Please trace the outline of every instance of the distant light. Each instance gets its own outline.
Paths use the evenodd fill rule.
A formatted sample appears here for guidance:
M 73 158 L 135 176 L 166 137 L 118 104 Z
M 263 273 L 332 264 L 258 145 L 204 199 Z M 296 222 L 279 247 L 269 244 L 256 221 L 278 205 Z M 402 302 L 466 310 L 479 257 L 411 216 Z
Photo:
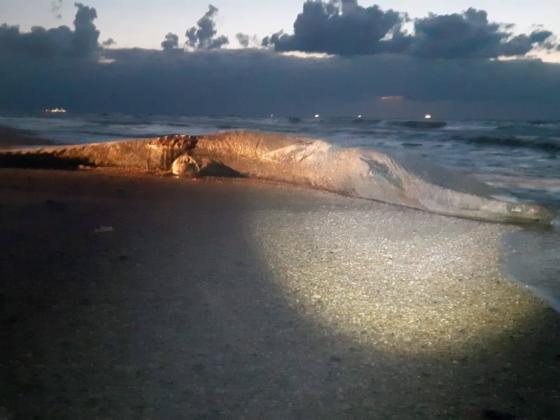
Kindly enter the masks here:
M 271 113 L 273 114 L 269 114 L 271 115 L 268 117 L 273 118 L 275 117 L 275 114 Z
M 65 113 L 67 112 L 66 109 L 62 108 L 48 108 L 43 111 L 46 113 Z
M 315 114 L 314 117 L 316 119 L 320 118 L 320 114 Z
M 362 113 L 361 115 L 360 113 L 357 117 L 358 119 L 362 119 L 363 117 Z
M 391 102 L 398 102 L 404 100 L 404 97 L 402 96 L 382 96 L 378 98 L 382 100 L 382 101 Z
M 425 114 L 424 118 L 427 120 L 428 120 L 432 119 L 432 115 L 430 114 Z
M 116 60 L 111 58 L 103 57 L 103 56 L 99 58 L 97 62 L 100 64 L 111 64 L 115 62 L 116 62 Z

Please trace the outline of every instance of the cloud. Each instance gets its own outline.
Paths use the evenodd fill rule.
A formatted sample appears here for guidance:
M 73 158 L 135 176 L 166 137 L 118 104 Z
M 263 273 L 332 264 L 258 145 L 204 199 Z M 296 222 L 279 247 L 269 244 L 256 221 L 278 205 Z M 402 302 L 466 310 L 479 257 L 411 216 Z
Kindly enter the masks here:
M 59 56 L 85 58 L 99 51 L 98 37 L 100 32 L 96 29 L 94 22 L 97 16 L 95 9 L 85 6 L 80 3 L 75 3 L 77 10 L 74 22 L 74 31 L 65 26 L 49 29 L 37 26 L 32 27 L 30 32 L 22 33 L 17 26 L 10 26 L 4 23 L 0 27 L 0 54 L 29 56 L 47 58 Z
M 164 51 L 132 49 L 113 49 L 103 51 L 108 61 L 104 64 L 59 58 L 40 61 L 36 58 L 0 58 L 0 110 L 29 112 L 58 104 L 76 113 L 119 112 L 125 113 L 199 115 L 259 115 L 273 113 L 277 115 L 309 115 L 316 112 L 347 115 L 367 113 L 381 117 L 410 117 L 411 113 L 429 109 L 445 118 L 506 118 L 511 117 L 542 118 L 560 118 L 560 65 L 524 60 L 506 62 L 482 60 L 427 60 L 410 56 L 393 54 L 305 59 L 255 49 L 199 51 L 189 53 L 169 54 Z M 402 97 L 401 101 L 382 101 L 380 97 Z
M 113 38 L 109 38 L 101 43 L 104 48 L 108 48 L 113 46 L 117 44 L 117 43 Z
M 494 58 L 502 56 L 509 56 L 524 55 L 536 47 L 544 44 L 546 40 L 552 36 L 551 32 L 543 30 L 538 30 L 528 35 L 513 36 L 510 30 L 511 26 L 502 26 L 496 23 L 489 22 L 486 11 L 471 8 L 460 14 L 434 15 L 415 21 L 415 36 L 410 48 L 410 53 L 417 56 L 431 58 Z
M 29 32 L 21 32 L 17 26 L 0 25 L 0 108 L 2 112 L 31 112 L 54 106 L 61 106 L 77 113 L 117 112 L 150 114 L 213 115 L 233 114 L 244 115 L 309 115 L 317 112 L 341 115 L 370 114 L 379 118 L 420 116 L 427 108 L 443 118 L 560 118 L 560 65 L 543 63 L 537 60 L 488 61 L 489 54 L 516 54 L 555 39 L 549 32 L 539 28 L 528 34 L 511 36 L 512 27 L 496 26 L 477 10 L 441 20 L 431 16 L 421 23 L 420 35 L 408 35 L 402 30 L 403 14 L 393 15 L 374 7 L 362 8 L 354 0 L 345 0 L 314 12 L 328 28 L 342 28 L 349 32 L 311 31 L 329 37 L 341 54 L 307 54 L 305 59 L 267 49 L 250 48 L 234 50 L 211 48 L 217 39 L 214 18 L 217 11 L 212 7 L 196 26 L 191 39 L 193 51 L 183 51 L 177 36 L 171 33 L 166 36 L 162 48 L 178 49 L 174 54 L 159 50 L 101 48 L 98 43 L 99 33 L 94 24 L 96 14 L 94 9 L 78 4 L 74 30 L 64 26 L 52 29 L 35 27 Z M 335 9 L 340 11 L 334 20 L 344 17 L 376 24 L 377 31 L 367 37 L 373 41 L 364 54 L 351 54 L 347 39 L 358 39 L 347 22 L 333 23 L 323 15 L 334 16 Z M 445 30 L 463 25 L 465 30 L 447 43 Z M 255 38 L 242 34 L 238 39 L 242 45 L 252 46 Z M 289 42 L 307 42 L 304 30 Z M 270 37 L 268 41 L 274 47 L 284 35 L 280 33 L 276 38 Z M 465 50 L 457 51 L 455 43 L 465 43 Z M 385 51 L 401 51 L 390 54 Z
M 212 5 L 209 5 L 209 10 L 205 13 L 203 17 L 198 20 L 197 25 L 192 27 L 186 31 L 187 40 L 186 44 L 194 49 L 208 50 L 215 49 L 219 49 L 230 42 L 227 37 L 222 35 L 223 36 L 216 37 L 217 31 L 214 19 L 219 9 Z
M 236 38 L 239 44 L 242 48 L 257 48 L 261 47 L 261 41 L 258 37 L 257 35 L 250 35 L 242 33 L 236 33 Z
M 532 43 L 542 43 L 550 39 L 553 35 L 554 34 L 550 31 L 544 30 L 536 30 L 531 33 L 530 39 Z
M 246 34 L 242 33 L 235 34 L 239 44 L 244 48 L 248 48 L 249 46 L 250 40 L 250 36 Z
M 278 32 L 263 39 L 263 46 L 272 47 L 277 51 L 297 51 L 326 53 L 347 56 L 386 53 L 400 53 L 426 58 L 491 58 L 524 55 L 535 49 L 554 49 L 553 34 L 549 31 L 539 29 L 529 34 L 513 35 L 513 25 L 502 25 L 490 22 L 485 11 L 471 8 L 464 12 L 445 15 L 430 14 L 427 18 L 414 20 L 414 34 L 407 34 L 403 29 L 403 24 L 408 21 L 407 15 L 391 10 L 383 11 L 378 6 L 364 7 L 358 5 L 357 0 L 325 1 L 308 0 L 294 22 L 294 34 Z
M 408 45 L 409 37 L 404 34 L 401 28 L 406 16 L 392 10 L 383 11 L 376 5 L 369 7 L 362 7 L 357 4 L 357 0 L 344 0 L 340 3 L 307 0 L 304 4 L 302 13 L 298 15 L 294 24 L 294 35 L 279 32 L 263 40 L 263 46 L 274 46 L 276 51 L 291 51 L 316 52 L 343 55 L 356 55 L 403 51 Z
M 162 47 L 164 51 L 166 51 L 173 50 L 178 48 L 178 41 L 179 39 L 177 35 L 172 33 L 168 33 L 165 37 L 164 41 L 161 44 Z
M 51 11 L 55 16 L 57 19 L 61 19 L 62 17 L 61 11 L 63 4 L 63 0 L 51 0 Z
M 97 13 L 95 9 L 84 5 L 80 3 L 75 3 L 77 10 L 74 21 L 75 28 L 73 42 L 75 51 L 79 54 L 87 55 L 97 50 L 99 47 L 98 43 L 99 33 L 95 26 L 94 21 L 97 17 Z

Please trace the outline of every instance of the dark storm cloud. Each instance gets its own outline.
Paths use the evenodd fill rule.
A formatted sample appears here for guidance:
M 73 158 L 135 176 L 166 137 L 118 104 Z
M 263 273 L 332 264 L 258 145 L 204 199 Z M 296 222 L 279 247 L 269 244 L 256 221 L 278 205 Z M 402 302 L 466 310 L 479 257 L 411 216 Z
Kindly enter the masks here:
M 554 44 L 546 41 L 552 37 L 552 33 L 548 31 L 536 31 L 528 35 L 523 34 L 513 37 L 507 42 L 502 44 L 500 52 L 500 55 L 505 56 L 517 56 L 524 55 L 533 50 L 539 48 L 548 50 L 554 48 Z
M 382 54 L 350 58 L 304 59 L 282 55 L 266 50 L 226 50 L 171 54 L 164 51 L 112 49 L 103 51 L 111 65 L 89 61 L 57 59 L 46 60 L 0 57 L 0 110 L 31 111 L 53 106 L 62 106 L 73 112 L 109 112 L 201 115 L 218 114 L 259 115 L 273 113 L 277 115 L 309 115 L 316 112 L 339 114 L 368 113 L 386 116 L 410 116 L 410 105 L 431 110 L 438 108 L 433 104 L 446 103 L 439 114 L 448 117 L 500 117 L 523 116 L 530 118 L 560 118 L 560 65 L 531 61 L 504 62 L 483 60 L 428 60 L 402 55 Z M 402 104 L 383 104 L 379 97 L 403 96 Z
M 84 5 L 80 3 L 75 3 L 77 11 L 74 21 L 74 25 L 75 29 L 74 33 L 73 42 L 74 49 L 78 54 L 87 55 L 99 48 L 98 44 L 99 32 L 95 26 L 94 21 L 97 17 L 97 13 L 95 9 Z
M 544 42 L 551 38 L 554 34 L 550 31 L 544 30 L 535 30 L 535 31 L 531 33 L 530 39 L 532 43 L 539 43 L 539 44 Z
M 406 17 L 392 10 L 383 11 L 378 6 L 364 7 L 359 6 L 356 0 L 345 0 L 340 3 L 336 2 L 308 1 L 304 3 L 303 12 L 298 15 L 294 24 L 294 35 L 277 33 L 263 40 L 263 46 L 273 45 L 277 51 L 293 51 L 316 52 L 343 55 L 371 54 L 385 52 L 400 52 L 407 47 L 409 39 L 400 29 Z
M 547 49 L 555 49 L 555 44 L 550 42 L 554 34 L 545 30 L 537 30 L 530 34 L 513 35 L 512 26 L 490 22 L 485 11 L 471 8 L 464 12 L 445 15 L 432 15 L 414 22 L 415 32 L 412 36 L 403 32 L 402 25 L 407 20 L 406 15 L 392 10 L 384 11 L 377 6 L 365 7 L 359 6 L 356 0 L 329 1 L 331 2 L 307 0 L 304 5 L 303 12 L 298 15 L 294 24 L 294 35 L 277 32 L 263 40 L 263 46 L 273 46 L 276 51 L 296 51 L 327 53 L 342 55 L 363 55 L 389 52 L 406 54 L 428 58 L 494 58 L 502 56 L 524 55 L 536 48 Z
M 164 41 L 161 44 L 162 49 L 165 51 L 173 50 L 178 48 L 178 43 L 179 39 L 177 35 L 172 33 L 168 33 L 165 37 Z
M 213 49 L 218 49 L 230 42 L 226 36 L 220 36 L 216 37 L 217 31 L 214 19 L 218 11 L 216 7 L 212 5 L 209 5 L 209 10 L 205 13 L 203 17 L 198 20 L 197 25 L 192 27 L 186 31 L 187 45 L 195 49 L 204 49 L 208 50 Z
M 415 35 L 410 51 L 414 55 L 431 58 L 493 58 L 501 56 L 507 56 L 524 55 L 537 46 L 544 44 L 546 40 L 552 36 L 552 32 L 541 30 L 535 31 L 529 35 L 522 34 L 514 37 L 508 28 L 495 23 L 489 22 L 488 17 L 485 11 L 470 8 L 462 14 L 434 15 L 415 21 Z
M 214 21 L 217 10 L 212 6 L 188 37 L 193 52 L 184 52 L 175 34 L 168 34 L 161 46 L 169 51 L 133 49 L 102 49 L 98 44 L 99 34 L 94 24 L 96 11 L 78 3 L 74 30 L 64 26 L 48 30 L 37 26 L 25 34 L 16 27 L 3 25 L 0 30 L 0 112 L 29 112 L 59 105 L 73 112 L 113 112 L 206 115 L 211 114 L 260 115 L 264 114 L 289 115 L 321 113 L 409 117 L 427 109 L 445 117 L 466 118 L 520 117 L 540 119 L 560 117 L 560 65 L 531 60 L 498 61 L 488 60 L 490 50 L 506 55 L 519 54 L 531 47 L 553 42 L 554 37 L 543 29 L 514 37 L 501 35 L 512 30 L 489 22 L 485 16 L 476 11 L 439 19 L 432 15 L 419 23 L 422 40 L 402 33 L 403 16 L 391 11 L 384 12 L 375 7 L 363 8 L 352 0 L 341 3 L 322 3 L 300 20 L 307 29 L 311 12 L 320 30 L 298 32 L 290 38 L 283 38 L 282 34 L 269 38 L 267 43 L 296 42 L 311 46 L 312 35 L 318 33 L 332 41 L 327 52 L 341 54 L 319 59 L 304 59 L 277 53 L 269 49 L 214 49 L 220 43 Z M 350 54 L 349 40 L 370 52 L 366 54 Z M 237 38 L 242 45 L 254 46 L 254 38 L 243 35 Z M 465 29 L 457 35 L 448 35 L 447 31 L 460 26 Z M 464 50 L 456 51 L 456 42 L 465 43 Z M 382 101 L 381 97 L 404 98 L 396 101 Z M 463 59 L 425 59 L 431 57 L 459 57 Z M 373 40 L 374 47 L 366 46 L 365 38 Z M 326 31 L 321 25 L 345 31 Z M 391 55 L 380 51 L 403 51 Z M 375 22 L 375 31 L 365 31 Z M 353 26 L 343 19 L 351 19 Z M 335 9 L 341 12 L 335 17 Z
M 61 26 L 57 28 L 47 29 L 37 26 L 32 27 L 30 32 L 21 33 L 18 26 L 0 25 L 0 55 L 18 55 L 40 57 L 53 57 L 57 56 L 76 57 L 87 57 L 99 50 L 98 40 L 99 32 L 96 28 L 94 22 L 97 16 L 95 9 L 85 6 L 80 3 L 75 3 L 77 10 L 74 22 L 74 32 L 66 26 Z

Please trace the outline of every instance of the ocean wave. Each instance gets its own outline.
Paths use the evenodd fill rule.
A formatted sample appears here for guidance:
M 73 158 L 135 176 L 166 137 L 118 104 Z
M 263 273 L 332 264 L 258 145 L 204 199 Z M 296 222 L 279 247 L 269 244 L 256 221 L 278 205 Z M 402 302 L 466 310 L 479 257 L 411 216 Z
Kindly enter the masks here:
M 387 125 L 415 129 L 437 129 L 446 127 L 447 123 L 443 121 L 431 121 L 425 120 L 420 121 L 412 120 L 410 121 L 387 121 Z
M 555 153 L 560 152 L 560 140 L 548 139 L 541 139 L 533 137 L 505 137 L 483 136 L 477 136 L 475 137 L 456 137 L 455 139 L 479 146 L 518 148 L 525 148 L 545 151 Z
M 545 132 L 556 131 L 560 130 L 560 121 L 552 120 L 535 120 L 531 121 L 511 122 L 502 123 L 498 125 L 495 129 L 502 131 L 530 131 Z
M 545 190 L 549 191 L 552 193 L 560 193 L 560 179 L 556 178 L 544 178 L 530 177 L 512 176 L 492 174 L 477 175 L 477 177 L 489 184 L 498 186 L 501 188 L 517 188 L 522 189 Z
M 99 116 L 89 117 L 85 118 L 85 121 L 103 126 L 109 126 L 113 125 L 122 126 L 126 126 L 147 125 L 152 123 L 151 119 L 146 118 L 142 118 L 133 116 L 113 116 L 109 115 L 107 116 Z
M 372 149 L 340 148 L 321 140 L 258 132 L 228 132 L 211 135 L 199 136 L 178 135 L 146 140 L 132 140 L 82 145 L 12 150 L 0 153 L 0 166 L 53 166 L 55 162 L 97 166 L 112 166 L 145 169 L 170 170 L 178 158 L 190 165 L 201 174 L 221 175 L 219 168 L 248 177 L 272 180 L 310 186 L 351 196 L 385 202 L 446 215 L 501 222 L 550 222 L 552 215 L 549 211 L 535 204 L 509 202 L 492 198 L 500 193 L 472 177 L 452 172 L 410 155 L 393 157 Z
M 560 126 L 560 121 L 556 120 L 533 120 L 526 122 L 531 125 L 544 126 Z

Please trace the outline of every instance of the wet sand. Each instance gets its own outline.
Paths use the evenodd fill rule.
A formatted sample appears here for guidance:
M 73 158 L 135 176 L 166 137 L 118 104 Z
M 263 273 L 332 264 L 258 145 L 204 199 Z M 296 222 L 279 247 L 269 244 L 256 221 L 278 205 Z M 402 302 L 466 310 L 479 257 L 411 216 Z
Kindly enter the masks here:
M 500 237 L 516 228 L 450 218 L 301 188 L 244 180 L 189 181 L 105 171 L 0 170 L 0 343 L 0 418 L 94 419 L 99 418 L 142 419 L 227 418 L 271 419 L 380 418 L 518 418 L 551 419 L 560 417 L 560 316 L 500 272 Z

